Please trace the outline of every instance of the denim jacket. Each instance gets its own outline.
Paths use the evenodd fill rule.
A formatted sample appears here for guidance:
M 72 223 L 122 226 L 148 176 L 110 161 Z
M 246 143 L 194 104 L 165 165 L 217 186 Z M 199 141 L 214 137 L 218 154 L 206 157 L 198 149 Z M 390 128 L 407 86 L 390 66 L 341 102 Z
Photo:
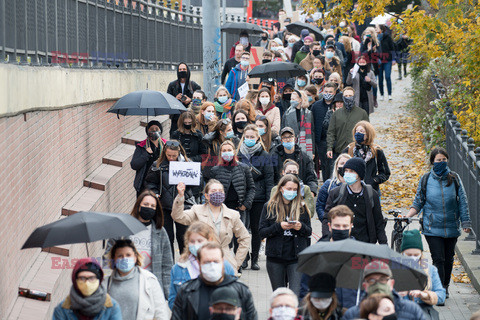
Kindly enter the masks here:
M 438 299 L 436 303 L 437 305 L 440 304 L 444 303 L 446 298 L 446 291 L 444 287 L 443 286 L 438 273 L 438 269 L 434 266 L 430 264 L 428 266 L 428 274 L 430 278 L 431 283 L 431 287 L 427 290 L 434 292 L 437 296 Z M 425 305 L 425 301 L 424 303 L 420 298 L 414 298 L 413 301 L 421 305 Z M 410 300 L 409 296 L 408 295 L 403 298 L 409 300 Z
M 459 237 L 461 233 L 460 228 L 471 228 L 471 222 L 466 194 L 463 184 L 459 178 L 458 202 L 455 182 L 448 186 L 447 175 L 440 177 L 432 170 L 428 178 L 426 189 L 426 195 L 424 197 L 420 182 L 416 194 L 412 207 L 419 212 L 423 209 L 423 235 L 450 238 Z

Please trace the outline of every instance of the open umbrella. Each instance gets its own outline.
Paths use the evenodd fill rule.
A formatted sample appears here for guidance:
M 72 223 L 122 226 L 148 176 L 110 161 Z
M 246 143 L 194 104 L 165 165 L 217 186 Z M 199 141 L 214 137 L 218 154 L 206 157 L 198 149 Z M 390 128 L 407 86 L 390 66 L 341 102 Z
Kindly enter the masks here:
M 310 24 L 297 21 L 298 22 L 291 23 L 286 26 L 287 30 L 299 36 L 300 36 L 301 31 L 304 29 L 308 29 L 310 33 L 316 34 L 315 35 L 315 40 L 318 41 L 322 41 L 324 38 L 319 28 Z
M 389 19 L 395 18 L 394 16 L 388 13 L 384 13 L 383 15 L 380 15 L 374 18 L 370 23 L 370 25 L 385 25 Z
M 395 282 L 395 289 L 398 291 L 405 291 L 417 289 L 422 291 L 427 283 L 428 277 L 416 262 L 394 251 L 385 245 L 379 245 L 361 242 L 351 239 L 331 242 L 319 242 L 302 251 L 299 255 L 298 271 L 311 275 L 321 272 L 325 272 L 330 274 L 336 278 L 338 287 L 345 288 L 358 289 L 359 285 L 363 279 L 363 272 L 364 266 L 373 260 L 382 260 L 390 266 Z
M 223 24 L 221 27 L 221 31 L 223 31 L 229 33 L 237 34 L 244 30 L 248 32 L 248 33 L 259 34 L 263 33 L 264 31 L 259 25 L 251 23 L 243 22 L 230 22 Z
M 87 212 L 79 212 L 57 221 L 37 228 L 29 237 L 21 249 L 33 248 L 36 247 L 45 248 L 60 245 L 79 243 L 87 243 L 107 239 L 131 235 L 135 234 L 146 229 L 142 223 L 132 216 L 128 214 L 118 213 L 109 213 Z M 87 256 L 88 254 L 88 246 L 87 248 Z
M 295 63 L 276 61 L 262 64 L 255 67 L 249 72 L 249 77 L 254 78 L 289 78 L 307 74 L 307 71 L 299 65 Z
M 107 112 L 114 113 L 120 115 L 154 116 L 170 114 L 179 114 L 187 110 L 181 102 L 170 94 L 151 90 L 141 90 L 139 91 L 131 92 L 119 99 Z

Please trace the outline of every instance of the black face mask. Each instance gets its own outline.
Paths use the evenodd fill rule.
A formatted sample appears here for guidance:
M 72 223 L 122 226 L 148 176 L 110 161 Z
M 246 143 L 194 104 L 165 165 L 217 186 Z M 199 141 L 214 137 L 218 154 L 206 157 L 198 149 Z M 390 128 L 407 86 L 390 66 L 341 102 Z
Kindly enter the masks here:
M 183 78 L 187 78 L 187 71 L 179 71 L 177 72 L 177 76 L 179 79 Z
M 318 85 L 322 84 L 324 79 L 322 78 L 315 78 L 311 80 L 312 84 L 318 84 Z
M 235 122 L 236 127 L 239 129 L 244 129 L 246 127 L 247 123 L 247 121 L 237 121 L 239 122 Z
M 321 51 L 319 50 L 313 50 L 312 53 L 315 57 L 316 56 L 320 55 Z
M 291 99 L 291 93 L 284 93 L 283 96 L 283 100 L 290 101 Z
M 262 64 L 263 64 L 271 62 L 271 60 L 267 59 L 262 59 Z
M 260 38 L 264 41 L 266 41 L 268 38 L 268 36 L 263 36 Z
M 151 140 L 155 140 L 154 141 L 159 139 L 161 134 L 160 131 L 154 131 L 152 132 L 148 132 L 148 136 Z
M 391 315 L 385 316 L 383 318 L 383 320 L 397 320 L 397 316 L 394 312 L 394 314 L 389 314 Z
M 343 177 L 344 175 L 344 167 L 338 167 L 337 170 L 338 174 Z
M 213 320 L 233 320 L 235 319 L 235 315 L 226 314 L 222 313 L 215 313 L 210 316 L 210 319 Z
M 192 128 L 192 124 L 184 124 L 184 128 L 187 130 L 190 130 Z
M 139 211 L 140 217 L 144 220 L 150 220 L 155 216 L 156 210 L 152 208 L 148 207 L 145 207 L 141 206 Z
M 333 229 L 332 227 L 332 237 L 333 241 L 337 241 L 341 240 L 348 239 L 350 230 L 345 230 Z

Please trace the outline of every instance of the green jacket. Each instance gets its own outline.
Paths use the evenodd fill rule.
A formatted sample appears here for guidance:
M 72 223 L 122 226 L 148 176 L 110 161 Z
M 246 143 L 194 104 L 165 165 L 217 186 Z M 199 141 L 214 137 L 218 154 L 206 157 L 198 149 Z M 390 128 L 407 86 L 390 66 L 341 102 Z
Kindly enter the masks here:
M 310 212 L 309 215 L 311 219 L 315 214 L 315 200 L 309 186 L 302 183 L 303 187 L 304 199 L 305 203 L 308 208 Z M 278 187 L 274 186 L 271 191 L 270 199 L 273 195 L 274 195 Z
M 300 64 L 301 61 L 307 56 L 309 52 L 306 52 L 298 51 L 295 56 L 294 61 L 294 63 Z
M 353 136 L 352 131 L 357 123 L 363 120 L 369 121 L 369 117 L 365 110 L 355 105 L 350 112 L 344 107 L 334 112 L 330 121 L 327 134 L 327 151 L 333 151 L 336 153 L 341 153 L 353 140 Z

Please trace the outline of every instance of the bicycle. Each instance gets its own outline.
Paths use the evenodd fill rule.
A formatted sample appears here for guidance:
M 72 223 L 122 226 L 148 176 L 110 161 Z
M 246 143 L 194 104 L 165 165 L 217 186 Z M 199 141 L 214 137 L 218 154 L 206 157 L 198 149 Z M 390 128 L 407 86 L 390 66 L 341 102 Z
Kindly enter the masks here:
M 391 248 L 396 251 L 400 253 L 401 251 L 401 245 L 403 237 L 403 232 L 411 222 L 416 221 L 420 221 L 420 219 L 418 218 L 402 217 L 404 216 L 398 217 L 402 212 L 398 209 L 394 209 L 387 212 L 395 217 L 391 218 L 385 217 L 385 225 L 389 221 L 395 221 L 393 230 L 391 236 Z

